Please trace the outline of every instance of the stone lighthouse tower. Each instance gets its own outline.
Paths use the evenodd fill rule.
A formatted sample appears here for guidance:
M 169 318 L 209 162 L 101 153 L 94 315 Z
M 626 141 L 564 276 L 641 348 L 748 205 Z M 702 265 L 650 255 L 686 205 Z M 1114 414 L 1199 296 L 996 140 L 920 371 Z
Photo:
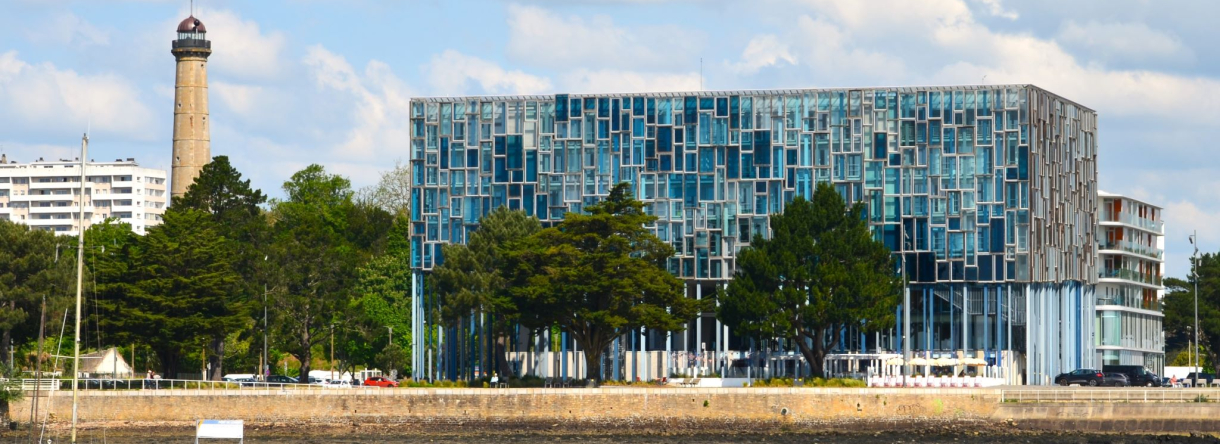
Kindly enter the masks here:
M 176 59 L 176 78 L 175 85 L 171 197 L 182 197 L 200 173 L 202 167 L 211 161 L 210 146 L 210 126 L 208 120 L 207 58 L 211 53 L 211 42 L 206 39 L 206 29 L 203 23 L 192 15 L 181 22 L 177 29 L 177 39 L 172 42 L 172 53 Z

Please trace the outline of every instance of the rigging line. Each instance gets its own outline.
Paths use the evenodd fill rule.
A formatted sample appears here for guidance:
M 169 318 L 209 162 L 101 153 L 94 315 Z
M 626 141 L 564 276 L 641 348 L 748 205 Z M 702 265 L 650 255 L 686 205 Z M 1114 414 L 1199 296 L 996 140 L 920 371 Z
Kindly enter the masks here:
M 63 321 L 61 325 L 61 332 L 57 340 L 57 344 L 55 356 L 55 362 L 52 368 L 53 370 L 58 369 L 60 356 L 62 355 L 62 345 L 64 333 L 66 326 L 67 317 L 69 309 L 65 307 Z M 55 396 L 48 396 L 48 406 L 43 412 L 43 417 L 41 423 L 39 437 L 39 443 L 43 442 L 43 438 L 46 431 L 46 423 L 50 412 L 53 408 Z

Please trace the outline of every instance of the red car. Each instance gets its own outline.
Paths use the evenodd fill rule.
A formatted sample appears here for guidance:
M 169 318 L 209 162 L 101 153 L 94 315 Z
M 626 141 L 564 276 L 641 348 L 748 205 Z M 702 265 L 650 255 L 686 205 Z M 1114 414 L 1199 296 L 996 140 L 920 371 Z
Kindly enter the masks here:
M 398 387 L 398 383 L 395 381 L 387 378 L 381 377 L 369 377 L 364 381 L 363 385 L 367 386 L 390 387 Z

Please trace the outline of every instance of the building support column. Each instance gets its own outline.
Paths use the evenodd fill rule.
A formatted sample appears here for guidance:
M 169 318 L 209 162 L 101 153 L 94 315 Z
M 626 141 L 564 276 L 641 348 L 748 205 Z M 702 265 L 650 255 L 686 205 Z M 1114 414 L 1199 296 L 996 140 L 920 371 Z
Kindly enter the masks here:
M 704 356 L 704 350 L 702 334 L 703 312 L 700 308 L 699 316 L 696 319 L 696 339 L 695 343 L 696 351 L 696 355 L 700 358 L 696 361 L 701 364 L 706 361 L 706 356 Z M 702 296 L 701 282 L 696 281 L 696 300 L 701 302 Z

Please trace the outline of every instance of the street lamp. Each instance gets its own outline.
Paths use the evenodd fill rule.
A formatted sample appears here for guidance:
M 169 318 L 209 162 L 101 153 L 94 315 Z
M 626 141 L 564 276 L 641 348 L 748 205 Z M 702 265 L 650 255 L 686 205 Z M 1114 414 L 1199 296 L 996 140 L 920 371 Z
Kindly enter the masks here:
M 1199 353 L 1200 345 L 1198 335 L 1199 326 L 1198 323 L 1198 281 L 1199 279 L 1197 258 L 1198 254 L 1197 231 L 1188 238 L 1193 247 L 1192 260 L 1192 269 L 1194 276 L 1194 341 L 1192 353 L 1194 357 L 1193 366 L 1193 377 L 1191 387 L 1197 387 L 1198 374 L 1200 371 L 1198 367 Z
M 335 378 L 334 371 L 334 330 L 335 324 L 331 323 L 330 326 L 330 360 L 331 378 L 332 382 Z
M 268 346 L 268 311 L 267 306 L 268 286 L 266 282 L 266 278 L 264 275 L 264 292 L 263 296 L 264 308 L 264 343 L 262 361 L 263 365 L 262 371 L 264 380 L 269 375 Z M 269 256 L 265 254 L 264 263 L 268 260 Z

